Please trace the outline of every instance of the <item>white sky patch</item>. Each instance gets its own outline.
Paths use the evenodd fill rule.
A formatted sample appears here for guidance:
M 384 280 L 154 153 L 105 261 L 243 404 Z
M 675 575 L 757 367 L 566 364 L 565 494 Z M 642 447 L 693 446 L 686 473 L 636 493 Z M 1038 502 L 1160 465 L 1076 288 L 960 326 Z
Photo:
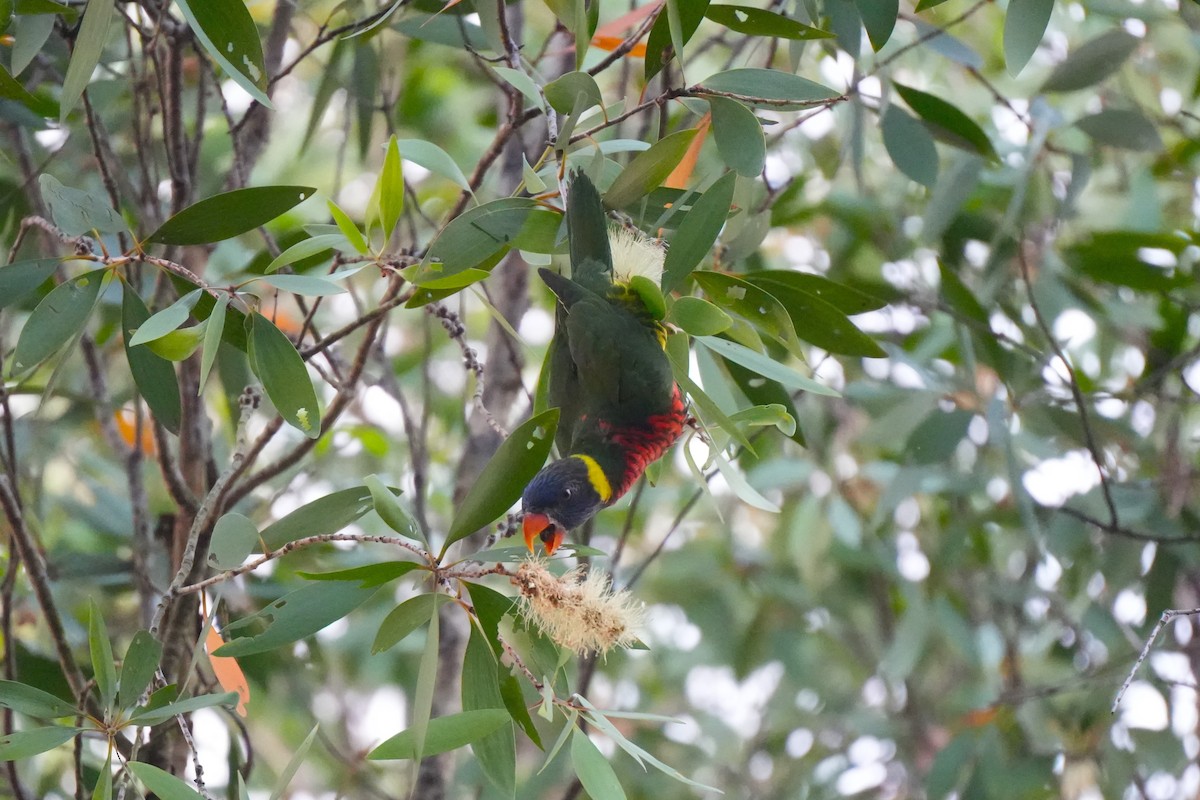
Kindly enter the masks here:
M 193 735 L 200 762 L 203 766 L 205 781 L 212 785 L 223 785 L 229 782 L 228 760 L 229 748 L 229 728 L 218 713 L 210 708 L 197 710 L 192 718 L 194 730 Z M 187 773 L 190 780 L 194 778 L 194 760 L 188 759 Z
M 554 328 L 554 318 L 549 312 L 541 308 L 530 308 L 521 319 L 518 329 L 519 335 L 529 344 L 535 346 L 542 346 L 548 344 L 552 337 Z
M 785 742 L 785 752 L 792 758 L 797 759 L 801 758 L 811 751 L 815 738 L 811 730 L 804 728 L 799 728 L 792 731 L 789 734 Z
M 1046 553 L 1035 569 L 1035 583 L 1043 591 L 1050 592 L 1054 590 L 1063 572 L 1060 562 L 1053 555 Z
M 1161 693 L 1147 681 L 1135 681 L 1129 687 L 1121 702 L 1121 722 L 1129 728 L 1136 728 L 1148 730 L 1165 730 L 1168 725 L 1168 709 L 1167 704 Z
M 649 607 L 647 611 L 646 632 L 652 644 L 661 644 L 683 652 L 690 652 L 699 644 L 702 638 L 701 629 L 690 621 L 681 606 L 666 604 L 657 604 Z
M 1022 115 L 1028 114 L 1028 101 L 1022 98 L 1010 98 L 1011 108 L 1004 104 L 994 104 L 991 111 L 992 121 L 1001 139 L 1018 147 L 1024 146 L 1028 142 L 1029 129 L 1014 110 Z
M 912 532 L 904 531 L 897 536 L 897 569 L 903 578 L 915 583 L 922 581 L 930 574 L 930 562 L 921 549 L 917 538 Z
M 843 772 L 838 778 L 835 785 L 838 792 L 845 796 L 855 795 L 881 786 L 887 778 L 887 770 L 885 765 L 881 763 L 873 763 L 865 765 L 852 767 Z
M 68 131 L 62 127 L 51 127 L 34 133 L 35 140 L 44 148 L 50 152 L 56 152 L 64 145 L 69 137 Z
M 352 693 L 347 693 L 346 712 L 351 718 L 347 731 L 354 747 L 360 750 L 365 750 L 394 735 L 404 729 L 407 716 L 407 696 L 397 688 L 392 686 L 383 686 L 363 696 Z
M 1036 502 L 1045 507 L 1060 507 L 1071 497 L 1086 493 L 1100 484 L 1099 473 L 1089 454 L 1083 449 L 1065 452 L 1061 457 L 1044 460 L 1022 475 L 1022 484 Z
M 1123 589 L 1116 597 L 1113 604 L 1113 615 L 1117 622 L 1130 625 L 1140 625 L 1145 619 L 1147 608 L 1145 598 L 1142 594 L 1131 589 Z
M 339 191 L 336 200 L 337 204 L 353 218 L 364 218 L 378 176 L 376 173 L 364 172 L 350 179 Z
M 1061 343 L 1067 346 L 1076 347 L 1084 344 L 1094 338 L 1097 331 L 1096 323 L 1089 315 L 1079 309 L 1069 308 L 1060 313 L 1054 321 L 1052 328 L 1055 338 Z
M 783 664 L 777 661 L 772 661 L 749 674 L 745 680 L 739 683 L 735 678 L 732 668 L 727 666 L 698 666 L 691 669 L 685 680 L 685 690 L 689 703 L 694 707 L 712 714 L 723 722 L 743 739 L 748 739 L 757 733 L 761 725 L 763 710 L 775 691 L 784 673 Z
M 401 408 L 395 398 L 378 386 L 368 386 L 362 394 L 361 408 L 365 420 L 393 436 L 400 437 L 404 436 L 404 431 Z
M 255 99 L 233 80 L 226 80 L 221 85 L 221 91 L 227 105 L 231 113 L 235 115 L 244 113 Z

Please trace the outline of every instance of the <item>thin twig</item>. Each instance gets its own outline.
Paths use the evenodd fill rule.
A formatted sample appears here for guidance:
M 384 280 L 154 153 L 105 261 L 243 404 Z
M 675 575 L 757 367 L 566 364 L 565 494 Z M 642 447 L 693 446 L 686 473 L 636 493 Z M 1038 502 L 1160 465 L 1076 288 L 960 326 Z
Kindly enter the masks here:
M 1191 609 L 1168 609 L 1163 612 L 1147 639 L 1138 657 L 1116 695 L 1110 711 L 1115 713 L 1125 693 L 1134 680 L 1137 672 L 1150 653 L 1152 647 L 1166 623 L 1177 617 L 1200 615 L 1200 607 Z

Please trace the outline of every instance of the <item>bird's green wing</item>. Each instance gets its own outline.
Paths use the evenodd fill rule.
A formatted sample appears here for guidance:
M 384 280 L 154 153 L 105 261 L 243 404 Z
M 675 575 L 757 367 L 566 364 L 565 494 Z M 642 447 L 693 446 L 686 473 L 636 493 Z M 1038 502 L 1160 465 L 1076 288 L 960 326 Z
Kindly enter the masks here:
M 596 187 L 584 173 L 576 172 L 571 182 L 566 212 L 572 279 L 580 285 L 601 295 L 605 294 L 612 281 L 612 258 L 609 244 L 607 219 Z

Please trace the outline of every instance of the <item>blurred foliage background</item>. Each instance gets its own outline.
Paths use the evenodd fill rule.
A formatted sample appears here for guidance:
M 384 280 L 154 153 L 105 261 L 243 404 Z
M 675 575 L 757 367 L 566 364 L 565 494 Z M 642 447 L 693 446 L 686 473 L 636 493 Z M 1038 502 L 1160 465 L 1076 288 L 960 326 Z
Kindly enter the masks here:
M 1200 606 L 1195 478 L 1200 291 L 1195 280 L 1200 9 L 1192 0 L 786 0 L 733 5 L 702 1 L 220 2 L 2 1 L 0 216 L 10 266 L 2 267 L 4 580 L 1 585 L 6 731 L 31 729 L 63 710 L 14 686 L 33 686 L 93 715 L 86 734 L 1 750 L 9 760 L 1 795 L 22 798 L 203 793 L 209 797 L 712 797 L 719 788 L 729 797 L 1187 798 L 1200 792 L 1196 641 L 1188 614 L 1172 618 L 1114 712 L 1116 694 L 1160 613 Z M 461 591 L 468 578 L 509 597 L 507 577 L 372 573 L 383 589 L 303 575 L 433 556 L 464 517 L 472 487 L 488 484 L 494 521 L 517 496 L 530 467 L 490 461 L 505 436 L 533 414 L 553 305 L 531 267 L 563 263 L 559 187 L 575 167 L 593 175 L 620 222 L 663 237 L 677 253 L 666 294 L 677 330 L 739 344 L 740 362 L 707 344 L 691 348 L 692 406 L 701 423 L 630 496 L 584 531 L 581 556 L 649 606 L 640 649 L 567 659 L 505 615 L 498 634 L 526 657 L 466 645 L 487 589 Z M 422 761 L 366 759 L 388 736 L 460 713 L 489 668 L 514 672 L 518 706 L 555 712 L 503 722 L 511 754 L 460 748 Z M 246 717 L 224 696 L 143 740 L 131 725 L 96 734 L 113 720 L 114 662 L 127 685 L 135 662 L 196 697 L 249 686 Z M 196 655 L 210 618 L 221 628 L 316 585 L 279 646 L 228 660 Z M 586 717 L 573 693 L 612 713 L 610 734 L 587 725 L 620 786 L 615 789 L 579 735 L 543 764 L 562 731 Z M 434 590 L 463 600 L 424 609 L 396 646 L 372 654 L 396 604 Z M 345 537 L 298 548 L 196 593 L 175 591 L 303 536 Z M 130 343 L 132 330 L 199 287 L 150 357 Z M 485 531 L 458 542 L 442 565 L 492 544 Z M 117 769 L 132 753 L 182 780 Z M 670 767 L 644 769 L 624 750 L 631 742 Z M 257 383 L 264 405 L 239 411 L 238 395 Z M 367 541 L 401 533 L 412 546 Z M 504 570 L 511 552 L 481 557 Z

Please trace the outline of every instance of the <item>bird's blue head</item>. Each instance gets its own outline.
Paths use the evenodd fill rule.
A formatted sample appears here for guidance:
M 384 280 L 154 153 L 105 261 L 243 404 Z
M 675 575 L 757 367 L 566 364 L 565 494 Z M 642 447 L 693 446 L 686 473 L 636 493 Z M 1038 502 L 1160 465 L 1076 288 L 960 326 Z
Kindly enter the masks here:
M 532 553 L 535 538 L 540 538 L 547 553 L 552 555 L 561 543 L 566 532 L 581 525 L 607 504 L 612 495 L 610 484 L 597 462 L 589 456 L 573 455 L 550 464 L 541 470 L 526 487 L 522 495 L 523 531 L 526 543 Z

